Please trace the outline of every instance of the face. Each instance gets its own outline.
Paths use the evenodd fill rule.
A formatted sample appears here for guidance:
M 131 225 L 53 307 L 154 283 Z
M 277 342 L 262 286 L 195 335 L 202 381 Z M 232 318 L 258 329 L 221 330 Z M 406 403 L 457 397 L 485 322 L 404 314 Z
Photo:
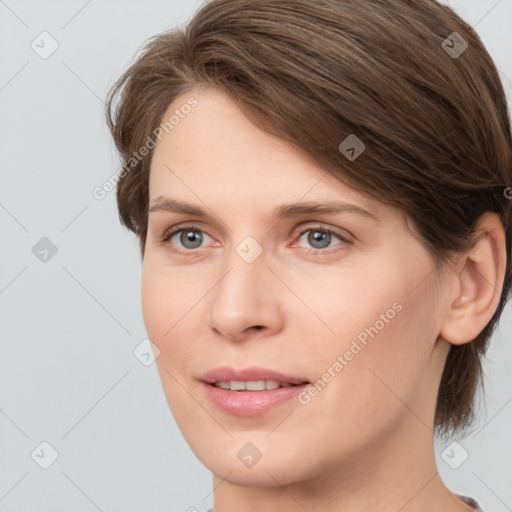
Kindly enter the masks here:
M 150 173 L 150 209 L 142 277 L 142 307 L 147 334 L 161 352 L 156 361 L 167 400 L 180 429 L 196 455 L 214 474 L 226 476 L 231 483 L 276 486 L 313 479 L 373 452 L 404 425 L 420 417 L 430 423 L 437 391 L 436 387 L 443 361 L 437 355 L 439 320 L 430 254 L 405 227 L 401 212 L 354 190 L 311 160 L 304 151 L 255 127 L 226 95 L 215 89 L 191 92 L 176 99 L 165 115 L 166 120 L 193 96 L 198 104 L 156 144 Z

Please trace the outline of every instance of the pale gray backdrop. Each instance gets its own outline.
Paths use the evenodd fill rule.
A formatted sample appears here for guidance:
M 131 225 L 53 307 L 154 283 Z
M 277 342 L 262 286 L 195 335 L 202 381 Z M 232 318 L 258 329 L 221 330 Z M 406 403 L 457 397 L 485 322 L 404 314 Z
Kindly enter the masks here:
M 0 276 L 1 336 L 0 377 L 0 511 L 44 512 L 69 511 L 137 512 L 203 510 L 211 503 L 211 478 L 186 445 L 169 412 L 154 364 L 145 367 L 144 346 L 133 352 L 146 337 L 140 309 L 140 262 L 136 237 L 121 228 L 117 216 L 114 191 L 98 201 L 91 192 L 120 169 L 104 121 L 104 101 L 108 88 L 127 66 L 139 46 L 151 35 L 185 22 L 200 5 L 200 1 L 148 0 L 141 2 L 87 0 L 0 0 L 0 222 L 2 235 Z M 438 446 L 439 471 L 452 490 L 476 497 L 488 512 L 512 511 L 512 380 L 511 305 L 493 339 L 487 364 L 487 414 L 481 413 L 481 430 L 451 446 Z M 500 70 L 510 100 L 512 92 L 512 0 L 455 0 L 447 2 L 478 31 Z

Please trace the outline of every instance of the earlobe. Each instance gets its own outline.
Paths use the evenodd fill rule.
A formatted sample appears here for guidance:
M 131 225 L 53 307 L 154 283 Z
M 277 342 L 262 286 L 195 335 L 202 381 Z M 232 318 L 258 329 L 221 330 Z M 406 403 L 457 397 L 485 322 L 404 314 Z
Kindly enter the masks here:
M 458 345 L 469 342 L 476 338 L 491 319 L 498 306 L 506 270 L 506 253 L 504 229 L 498 216 L 493 213 L 486 213 L 480 219 L 477 225 L 476 230 L 479 235 L 476 242 L 460 259 L 446 283 L 450 288 L 447 298 L 446 309 L 440 332 L 440 336 L 449 343 Z

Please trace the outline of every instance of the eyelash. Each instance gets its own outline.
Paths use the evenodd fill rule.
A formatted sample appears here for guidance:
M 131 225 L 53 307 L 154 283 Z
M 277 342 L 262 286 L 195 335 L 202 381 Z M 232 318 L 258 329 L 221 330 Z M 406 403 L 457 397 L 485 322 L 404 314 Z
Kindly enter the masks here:
M 302 248 L 308 255 L 313 254 L 318 256 L 329 255 L 334 251 L 340 250 L 338 246 L 350 243 L 349 240 L 340 233 L 320 224 L 318 225 L 299 228 L 293 232 L 292 236 L 300 238 L 306 233 L 313 231 L 319 231 L 337 237 L 340 241 L 340 243 L 324 249 L 306 248 Z M 177 228 L 169 230 L 164 234 L 159 242 L 159 244 L 164 246 L 169 244 L 170 239 L 177 234 L 184 231 L 196 231 L 202 233 L 206 232 L 193 225 L 182 225 Z M 199 252 L 202 248 L 195 249 L 173 249 L 173 251 L 183 254 L 190 254 L 195 252 Z

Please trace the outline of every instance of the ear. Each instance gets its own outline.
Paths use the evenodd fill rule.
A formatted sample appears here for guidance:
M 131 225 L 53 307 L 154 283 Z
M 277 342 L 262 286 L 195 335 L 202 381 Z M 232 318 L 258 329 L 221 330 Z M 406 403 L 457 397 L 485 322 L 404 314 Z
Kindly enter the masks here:
M 478 221 L 476 230 L 479 235 L 478 240 L 473 247 L 462 255 L 453 269 L 447 282 L 449 286 L 449 293 L 446 313 L 442 322 L 440 336 L 449 343 L 459 345 L 471 341 L 478 336 L 493 316 L 499 303 L 505 275 L 506 263 L 506 248 L 504 228 L 497 214 L 486 212 Z

